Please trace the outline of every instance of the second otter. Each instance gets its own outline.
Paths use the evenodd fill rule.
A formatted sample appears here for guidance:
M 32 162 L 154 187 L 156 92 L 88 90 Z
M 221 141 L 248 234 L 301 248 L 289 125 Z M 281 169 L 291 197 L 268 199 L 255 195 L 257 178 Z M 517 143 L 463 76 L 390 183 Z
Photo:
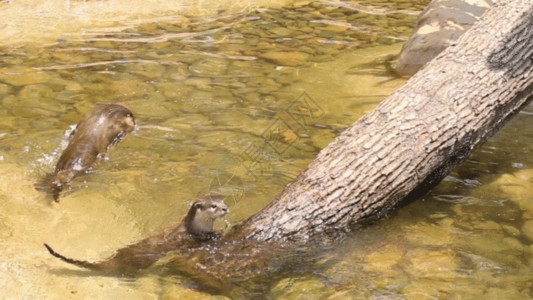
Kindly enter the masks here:
M 98 157 L 104 155 L 111 146 L 119 142 L 129 133 L 135 129 L 135 118 L 132 112 L 124 106 L 116 104 L 102 104 L 97 106 L 94 110 L 84 115 L 82 119 L 71 134 L 69 143 L 67 147 L 61 155 L 56 165 L 55 171 L 44 178 L 42 182 L 36 185 L 37 190 L 47 191 L 51 193 L 55 202 L 59 201 L 60 192 L 76 177 L 85 173 L 95 162 Z
M 148 267 L 171 251 L 182 247 L 186 247 L 219 237 L 220 235 L 213 230 L 213 224 L 215 220 L 224 216 L 230 211 L 224 202 L 222 197 L 218 195 L 206 195 L 197 199 L 193 204 L 184 218 L 177 227 L 166 230 L 160 234 L 147 238 L 116 251 L 115 254 L 108 259 L 100 262 L 94 262 L 82 261 L 68 258 L 56 252 L 48 245 L 44 244 L 50 254 L 66 262 L 88 269 L 102 271 L 116 271 L 126 275 L 131 275 L 138 271 Z

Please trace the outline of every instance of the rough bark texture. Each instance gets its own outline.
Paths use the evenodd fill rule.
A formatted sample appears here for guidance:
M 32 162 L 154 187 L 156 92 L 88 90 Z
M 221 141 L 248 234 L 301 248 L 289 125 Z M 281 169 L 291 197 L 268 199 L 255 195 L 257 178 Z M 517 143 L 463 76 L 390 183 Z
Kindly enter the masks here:
M 533 3 L 529 0 L 518 0 L 495 6 L 486 13 L 482 20 L 462 36 L 455 45 L 446 50 L 413 77 L 400 89 L 381 103 L 376 109 L 356 122 L 325 148 L 301 175 L 284 189 L 280 196 L 260 211 L 232 229 L 221 242 L 194 253 L 179 251 L 172 262 L 175 267 L 218 289 L 229 283 L 243 286 L 252 285 L 249 279 L 261 273 L 275 273 L 282 269 L 283 264 L 278 259 L 285 254 L 279 245 L 293 247 L 328 237 L 332 233 L 343 232 L 366 220 L 380 218 L 400 203 L 413 198 L 426 191 L 441 180 L 452 168 L 464 160 L 481 144 L 499 129 L 526 104 L 533 91 Z

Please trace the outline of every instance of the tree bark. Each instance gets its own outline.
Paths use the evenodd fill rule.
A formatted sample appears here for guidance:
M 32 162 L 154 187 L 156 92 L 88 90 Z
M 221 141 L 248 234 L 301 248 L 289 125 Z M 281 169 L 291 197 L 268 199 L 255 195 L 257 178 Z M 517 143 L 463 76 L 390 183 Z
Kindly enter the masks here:
M 354 225 L 383 217 L 393 208 L 426 192 L 445 177 L 452 168 L 459 164 L 517 113 L 531 99 L 533 91 L 533 5 L 530 0 L 516 0 L 495 6 L 486 12 L 483 18 L 450 47 L 427 65 L 398 90 L 381 103 L 378 107 L 351 126 L 326 147 L 295 181 L 287 185 L 281 194 L 263 209 L 233 228 L 219 244 L 202 254 L 182 254 L 172 262 L 176 267 L 212 286 L 221 287 L 229 281 L 233 283 L 248 279 L 249 274 L 255 274 L 282 254 L 279 245 L 304 245 L 315 239 L 350 230 Z

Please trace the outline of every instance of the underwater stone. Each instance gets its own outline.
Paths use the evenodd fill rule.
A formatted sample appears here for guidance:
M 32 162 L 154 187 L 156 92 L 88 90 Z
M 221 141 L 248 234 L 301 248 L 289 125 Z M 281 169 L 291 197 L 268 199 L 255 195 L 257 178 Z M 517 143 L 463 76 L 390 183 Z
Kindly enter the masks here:
M 160 78 L 165 71 L 165 67 L 160 64 L 154 63 L 131 63 L 125 66 L 125 72 L 138 75 L 145 77 L 149 79 L 155 79 Z
M 32 101 L 33 99 L 42 100 L 46 100 L 53 99 L 53 94 L 54 94 L 51 88 L 45 85 L 39 84 L 37 85 L 28 85 L 22 88 L 20 92 L 18 94 L 18 98 L 22 101 Z
M 33 84 L 44 83 L 48 81 L 49 75 L 43 71 L 39 71 L 35 69 L 27 67 L 19 66 L 15 67 L 0 68 L 0 80 L 9 84 L 17 86 L 29 85 Z
M 0 95 L 7 95 L 11 93 L 12 91 L 12 90 L 11 86 L 10 86 L 6 84 L 0 84 Z
M 264 53 L 259 55 L 259 57 L 276 64 L 284 66 L 298 66 L 304 63 L 307 59 L 309 55 L 299 52 L 292 52 L 286 51 L 288 52 L 270 52 Z
M 213 89 L 212 85 L 211 80 L 210 78 L 202 78 L 192 77 L 194 78 L 190 78 L 185 81 L 185 85 L 197 88 L 198 89 L 206 91 L 209 91 Z
M 221 76 L 226 74 L 228 67 L 229 61 L 225 59 L 215 58 L 205 58 L 195 62 L 189 66 L 189 71 L 198 76 Z
M 389 244 L 384 246 L 376 251 L 368 255 L 365 259 L 365 270 L 372 272 L 389 272 L 392 267 L 399 263 L 402 258 L 404 254 L 404 250 L 397 246 L 393 244 Z
M 530 240 L 532 243 L 533 241 L 533 220 L 526 220 L 522 226 L 521 230 L 524 236 Z
M 406 271 L 411 274 L 415 278 L 440 278 L 438 280 L 453 281 L 457 274 L 455 270 L 457 269 L 457 262 L 455 258 L 455 253 L 449 249 L 444 249 L 440 251 L 433 251 L 421 248 L 417 248 L 413 250 L 410 250 L 406 256 L 409 257 L 410 264 Z

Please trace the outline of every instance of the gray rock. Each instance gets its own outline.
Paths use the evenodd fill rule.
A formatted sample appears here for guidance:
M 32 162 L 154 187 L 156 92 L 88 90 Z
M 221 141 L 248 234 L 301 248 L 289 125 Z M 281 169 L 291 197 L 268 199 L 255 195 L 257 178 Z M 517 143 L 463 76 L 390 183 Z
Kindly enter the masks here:
M 414 74 L 424 65 L 436 56 L 456 40 L 479 19 L 483 12 L 498 0 L 433 0 L 419 16 L 417 26 L 402 49 L 396 64 L 397 71 L 403 74 Z

